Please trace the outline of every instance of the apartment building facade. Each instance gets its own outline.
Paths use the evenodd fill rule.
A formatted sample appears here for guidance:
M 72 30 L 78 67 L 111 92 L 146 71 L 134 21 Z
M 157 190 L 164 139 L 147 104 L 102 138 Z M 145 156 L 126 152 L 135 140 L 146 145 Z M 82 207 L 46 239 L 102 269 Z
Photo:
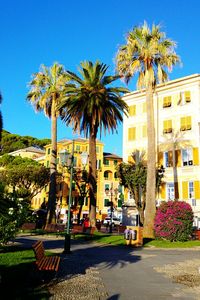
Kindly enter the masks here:
M 163 165 L 165 169 L 165 174 L 162 185 L 157 192 L 156 200 L 159 206 L 160 201 L 165 201 L 177 199 L 183 200 L 189 203 L 193 209 L 196 223 L 200 224 L 200 130 L 200 74 L 195 74 L 189 76 L 170 81 L 164 84 L 158 85 L 154 93 L 154 110 L 156 139 L 157 165 Z M 123 97 L 129 106 L 129 117 L 124 116 L 123 129 L 123 160 L 126 162 L 131 160 L 131 155 L 134 150 L 146 151 L 147 147 L 147 133 L 146 104 L 145 91 L 135 91 Z
M 122 160 L 119 156 L 109 153 L 104 153 L 104 145 L 101 141 L 97 140 L 96 146 L 97 160 L 97 213 L 96 217 L 99 219 L 103 219 L 110 214 L 111 201 L 113 205 L 114 214 L 118 216 L 121 212 L 122 198 L 122 189 L 117 176 L 116 167 Z M 62 165 L 61 152 L 65 151 L 70 154 L 72 153 L 72 148 L 74 143 L 74 162 L 73 160 L 74 167 L 80 176 L 80 180 L 79 185 L 83 185 L 85 184 L 81 179 L 81 174 L 82 170 L 89 170 L 89 160 L 84 165 L 81 158 L 82 153 L 89 153 L 89 139 L 79 138 L 73 140 L 62 140 L 57 143 L 57 170 L 59 174 L 57 184 L 57 208 L 59 211 L 60 218 L 65 222 L 65 218 L 67 217 L 70 181 L 70 174 L 66 167 Z M 72 181 L 72 203 L 71 207 L 73 211 L 73 215 L 76 220 L 81 205 L 80 200 L 80 191 L 75 181 Z M 49 189 L 48 187 L 43 190 L 43 192 L 32 200 L 32 205 L 34 209 L 38 209 L 43 202 L 47 202 L 48 198 Z M 87 192 L 84 197 L 83 205 L 81 211 L 81 219 L 89 215 L 89 197 Z M 41 161 L 46 167 L 50 167 L 50 162 L 51 144 L 45 146 L 45 155 Z M 86 192 L 88 187 L 86 185 Z

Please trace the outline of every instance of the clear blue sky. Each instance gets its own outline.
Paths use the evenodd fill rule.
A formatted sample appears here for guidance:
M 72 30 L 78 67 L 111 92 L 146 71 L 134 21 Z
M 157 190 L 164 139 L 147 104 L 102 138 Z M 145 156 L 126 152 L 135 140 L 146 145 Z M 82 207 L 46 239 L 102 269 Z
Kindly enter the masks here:
M 56 62 L 63 64 L 67 70 L 76 71 L 80 62 L 84 60 L 100 60 L 108 65 L 110 74 L 114 74 L 114 58 L 119 45 L 125 43 L 125 34 L 135 26 L 140 25 L 146 20 L 150 24 L 161 24 L 168 37 L 176 41 L 178 46 L 176 50 L 182 60 L 183 66 L 175 68 L 170 75 L 170 80 L 200 72 L 200 4 L 198 0 L 159 0 L 146 0 L 140 1 L 128 0 L 124 1 L 118 0 L 78 0 L 74 1 L 60 0 L 0 0 L 0 29 L 1 33 L 0 60 L 0 87 L 3 97 L 3 102 L 1 107 L 5 129 L 12 133 L 23 135 L 29 135 L 39 138 L 50 138 L 50 121 L 42 113 L 36 114 L 33 108 L 26 100 L 28 89 L 28 83 L 31 78 L 31 74 L 37 72 L 41 64 L 49 66 Z M 105 144 L 105 151 L 122 155 L 122 124 L 118 129 L 118 134 L 102 136 L 102 140 Z M 58 139 L 72 137 L 72 130 L 66 127 L 63 123 L 59 122 L 58 131 Z M 131 90 L 135 89 L 135 84 L 133 80 L 129 87 Z

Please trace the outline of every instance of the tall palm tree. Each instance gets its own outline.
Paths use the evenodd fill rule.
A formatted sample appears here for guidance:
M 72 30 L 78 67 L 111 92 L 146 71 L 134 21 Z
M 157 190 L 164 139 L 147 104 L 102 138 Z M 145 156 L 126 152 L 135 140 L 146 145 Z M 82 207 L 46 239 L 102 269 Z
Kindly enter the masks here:
M 2 134 L 3 124 L 3 120 L 1 110 L 0 113 L 0 143 L 1 141 Z M 2 96 L 0 92 L 0 105 L 2 102 Z M 0 153 L 1 151 L 1 144 L 0 146 Z
M 55 63 L 49 68 L 43 65 L 42 65 L 39 72 L 33 75 L 33 80 L 29 83 L 30 91 L 27 96 L 27 100 L 32 103 L 36 111 L 44 111 L 45 115 L 51 119 L 51 149 L 50 172 L 50 186 L 49 191 L 48 206 L 47 223 L 55 222 L 55 214 L 56 192 L 56 170 L 57 148 L 57 120 L 59 113 L 56 109 L 56 107 L 65 97 L 65 86 L 67 79 L 66 73 L 62 65 L 57 64 L 59 63 Z
M 107 86 L 119 78 L 119 76 L 107 76 L 105 75 L 108 68 L 106 65 L 97 61 L 94 63 L 87 61 L 81 63 L 79 70 L 81 77 L 69 71 L 67 73 L 71 83 L 67 87 L 67 96 L 58 107 L 66 110 L 66 114 L 61 118 L 67 125 L 71 123 L 74 127 L 74 131 L 79 131 L 80 133 L 84 133 L 85 137 L 89 137 L 89 186 L 90 208 L 90 220 L 91 226 L 95 226 L 96 218 L 96 194 L 97 190 L 96 169 L 96 140 L 98 132 L 102 133 L 103 128 L 105 133 L 107 130 L 113 132 L 117 129 L 118 122 L 122 122 L 123 118 L 122 114 L 127 113 L 128 107 L 121 97 L 124 93 L 128 92 L 128 89 L 123 87 L 115 87 Z
M 138 27 L 133 28 L 133 30 L 128 33 L 127 37 L 126 44 L 119 48 L 116 58 L 116 67 L 119 74 L 124 76 L 127 83 L 131 77 L 138 73 L 137 87 L 140 89 L 145 88 L 146 90 L 147 118 L 147 137 L 148 141 L 147 150 L 147 188 L 145 213 L 144 230 L 144 236 L 151 238 L 154 237 L 154 233 L 153 229 L 154 225 L 154 220 L 156 209 L 155 199 L 156 183 L 156 158 L 155 135 L 154 115 L 153 94 L 157 84 L 167 81 L 168 77 L 167 71 L 172 71 L 172 66 L 180 61 L 174 49 L 176 45 L 174 41 L 166 38 L 166 34 L 160 30 L 160 25 L 153 25 L 151 29 L 150 29 L 145 21 L 144 24 Z

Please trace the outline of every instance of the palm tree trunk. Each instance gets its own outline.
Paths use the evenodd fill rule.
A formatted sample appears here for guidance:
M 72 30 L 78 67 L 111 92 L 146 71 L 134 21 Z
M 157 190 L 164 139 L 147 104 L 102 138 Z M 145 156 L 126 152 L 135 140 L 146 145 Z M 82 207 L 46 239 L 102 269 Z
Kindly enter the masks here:
M 96 169 L 96 135 L 93 133 L 90 134 L 89 143 L 89 188 L 90 208 L 89 216 L 90 220 L 90 225 L 93 227 L 97 226 L 96 225 L 96 198 L 97 188 Z
M 55 102 L 55 96 L 52 102 L 51 126 L 51 141 L 52 145 L 51 152 L 50 171 L 50 183 L 49 192 L 48 205 L 47 212 L 48 210 L 47 217 L 47 224 L 54 223 L 56 222 L 55 210 L 56 204 L 56 174 L 57 166 L 56 162 L 57 158 L 57 120 Z
M 143 235 L 147 238 L 154 238 L 154 221 L 156 210 L 155 196 L 156 194 L 156 162 L 155 139 L 155 131 L 154 118 L 153 95 L 153 90 L 151 85 L 148 86 L 146 99 L 147 105 L 147 135 L 148 139 L 147 152 L 147 179 L 146 198 L 145 215 Z

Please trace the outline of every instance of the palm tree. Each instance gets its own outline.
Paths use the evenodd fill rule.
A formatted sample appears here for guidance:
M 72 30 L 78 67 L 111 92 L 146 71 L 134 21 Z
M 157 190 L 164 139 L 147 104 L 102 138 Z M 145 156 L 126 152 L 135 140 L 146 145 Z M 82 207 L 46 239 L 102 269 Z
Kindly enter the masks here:
M 50 186 L 49 191 L 48 206 L 47 223 L 55 222 L 55 214 L 56 192 L 56 170 L 57 148 L 57 120 L 59 113 L 56 109 L 56 107 L 65 97 L 65 86 L 67 79 L 66 73 L 62 65 L 57 64 L 59 63 L 54 63 L 52 67 L 47 67 L 43 65 L 38 73 L 33 74 L 33 78 L 29 85 L 31 89 L 27 96 L 27 100 L 32 103 L 36 111 L 44 111 L 45 115 L 51 119 L 51 149 L 50 172 Z
M 2 115 L 0 110 L 0 143 L 1 141 L 2 134 L 3 124 L 3 120 Z M 0 92 L 0 105 L 2 102 L 2 96 Z M 0 152 L 1 150 L 1 144 L 0 146 Z
M 150 238 L 154 237 L 154 233 L 153 229 L 154 225 L 154 220 L 156 209 L 155 201 L 156 185 L 156 158 L 155 135 L 154 115 L 153 94 L 157 84 L 167 81 L 168 77 L 167 72 L 172 70 L 172 66 L 179 62 L 180 60 L 174 49 L 176 45 L 174 41 L 167 39 L 165 33 L 160 30 L 160 26 L 153 25 L 151 29 L 148 26 L 146 22 L 142 26 L 136 27 L 128 33 L 126 44 L 120 47 L 116 57 L 116 68 L 120 75 L 124 76 L 127 83 L 131 77 L 138 73 L 137 87 L 140 89 L 145 88 L 146 90 L 147 118 L 147 137 L 148 141 L 147 150 L 147 187 L 144 229 L 144 236 Z
M 96 218 L 96 198 L 97 186 L 96 179 L 97 175 L 96 164 L 96 140 L 98 132 L 102 133 L 103 128 L 105 133 L 107 130 L 113 132 L 117 129 L 118 122 L 122 122 L 123 118 L 122 113 L 127 113 L 128 107 L 121 97 L 122 94 L 128 92 L 128 88 L 107 86 L 119 78 L 119 76 L 105 76 L 108 67 L 104 64 L 97 61 L 94 63 L 86 61 L 87 62 L 82 62 L 79 70 L 81 77 L 69 71 L 66 72 L 71 82 L 67 87 L 67 96 L 59 106 L 59 109 L 66 109 L 66 114 L 60 118 L 68 125 L 71 123 L 74 127 L 74 131 L 79 131 L 80 133 L 84 133 L 85 137 L 89 137 L 89 186 L 90 208 L 90 220 L 91 226 L 95 226 Z

